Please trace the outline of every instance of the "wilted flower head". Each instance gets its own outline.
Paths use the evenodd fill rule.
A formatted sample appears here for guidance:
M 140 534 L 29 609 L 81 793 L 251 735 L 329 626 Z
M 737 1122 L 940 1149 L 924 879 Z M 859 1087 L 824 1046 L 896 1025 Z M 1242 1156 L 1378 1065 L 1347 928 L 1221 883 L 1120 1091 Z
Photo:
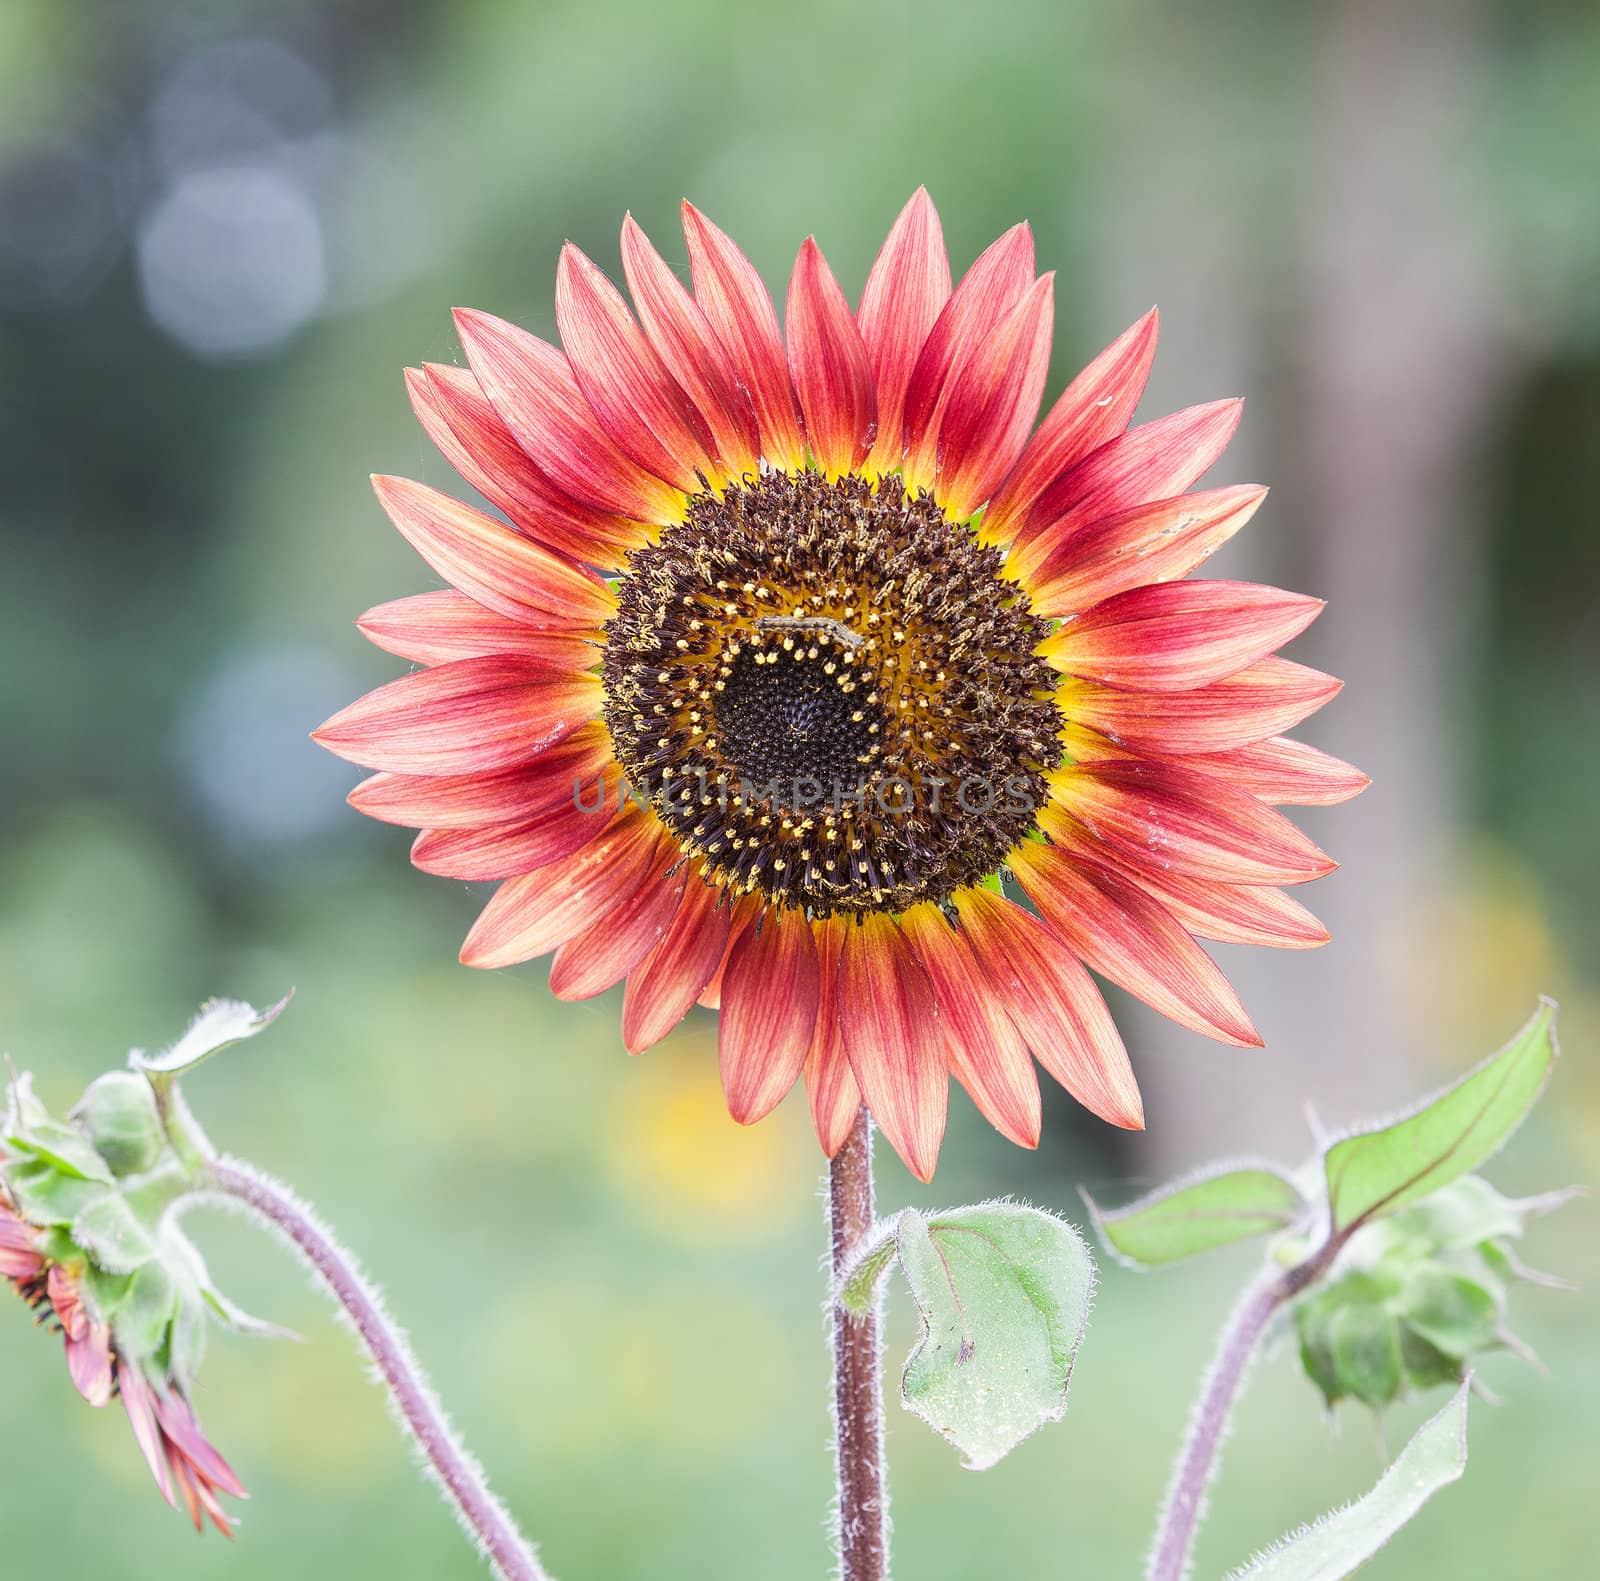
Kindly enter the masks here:
M 377 478 L 379 498 L 401 532 L 453 587 L 369 610 L 360 626 L 377 645 L 427 666 L 346 708 L 316 734 L 331 750 L 379 772 L 350 798 L 367 815 L 420 829 L 412 861 L 450 879 L 504 881 L 465 941 L 462 960 L 491 969 L 554 952 L 552 991 L 579 1000 L 625 981 L 623 1040 L 635 1052 L 662 1038 L 698 1002 L 720 1008 L 720 1068 L 731 1113 L 747 1123 L 769 1112 L 803 1073 L 823 1149 L 838 1150 L 862 1101 L 917 1176 L 933 1174 L 952 1072 L 999 1131 L 1025 1146 L 1038 1142 L 1041 1105 L 1033 1058 L 1097 1115 L 1140 1127 L 1143 1107 L 1124 1047 L 1087 966 L 1186 1026 L 1235 1045 L 1261 1040 L 1200 939 L 1306 948 L 1327 934 L 1285 890 L 1333 866 L 1273 805 L 1341 801 L 1366 783 L 1351 767 L 1280 735 L 1335 694 L 1339 682 L 1274 655 L 1318 614 L 1318 600 L 1246 583 L 1184 580 L 1252 516 L 1266 491 L 1249 485 L 1190 492 L 1235 431 L 1240 403 L 1220 400 L 1129 430 L 1156 348 L 1152 310 L 1075 378 L 1035 431 L 1050 355 L 1053 276 L 1038 276 L 1026 225 L 1002 235 L 954 287 L 934 204 L 919 190 L 895 222 L 853 312 L 814 240 L 803 244 L 788 289 L 785 333 L 755 269 L 725 233 L 684 205 L 692 294 L 629 218 L 621 253 L 634 307 L 581 251 L 563 250 L 555 290 L 563 351 L 481 311 L 456 315 L 469 369 L 429 365 L 406 376 L 419 420 L 457 470 L 511 525 L 412 481 Z
M 38 1100 L 26 1075 L 13 1082 L 0 1157 L 0 1277 L 9 1282 L 40 1321 L 60 1331 L 72 1381 L 87 1403 L 101 1408 L 118 1395 L 154 1480 L 169 1503 L 184 1505 L 199 1530 L 207 1517 L 228 1536 L 233 1525 L 218 1496 L 246 1497 L 235 1473 L 205 1437 L 190 1400 L 210 1318 L 247 1331 L 264 1329 L 239 1311 L 214 1287 L 199 1253 L 178 1228 L 172 1208 L 192 1186 L 194 1178 L 170 1140 L 151 1079 L 135 1071 L 111 1073 L 95 1082 L 67 1120 L 56 1119 Z

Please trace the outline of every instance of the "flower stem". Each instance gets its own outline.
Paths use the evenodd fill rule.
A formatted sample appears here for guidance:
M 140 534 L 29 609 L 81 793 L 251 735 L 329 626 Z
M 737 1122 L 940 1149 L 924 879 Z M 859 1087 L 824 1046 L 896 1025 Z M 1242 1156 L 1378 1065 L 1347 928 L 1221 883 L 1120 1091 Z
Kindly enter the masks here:
M 838 1538 L 841 1581 L 886 1581 L 889 1571 L 887 1493 L 883 1446 L 879 1317 L 876 1303 L 865 1315 L 852 1315 L 835 1301 L 832 1314 L 833 1336 L 835 1443 L 838 1487 Z M 828 1191 L 832 1275 L 835 1285 L 875 1223 L 871 1123 L 866 1108 L 860 1108 L 846 1140 L 830 1164 Z
M 1266 1326 L 1287 1295 L 1280 1272 L 1275 1270 L 1256 1281 L 1247 1291 L 1224 1326 L 1193 1413 L 1187 1436 L 1172 1475 L 1146 1574 L 1148 1581 L 1181 1581 L 1190 1574 L 1193 1544 L 1233 1407 Z
M 211 1190 L 243 1206 L 283 1236 L 332 1294 L 370 1356 L 398 1419 L 413 1439 L 464 1528 L 503 1581 L 549 1581 L 530 1544 L 489 1488 L 483 1473 L 451 1427 L 405 1337 L 385 1312 L 380 1294 L 309 1207 L 287 1187 L 238 1160 L 217 1159 L 209 1164 L 205 1180 Z

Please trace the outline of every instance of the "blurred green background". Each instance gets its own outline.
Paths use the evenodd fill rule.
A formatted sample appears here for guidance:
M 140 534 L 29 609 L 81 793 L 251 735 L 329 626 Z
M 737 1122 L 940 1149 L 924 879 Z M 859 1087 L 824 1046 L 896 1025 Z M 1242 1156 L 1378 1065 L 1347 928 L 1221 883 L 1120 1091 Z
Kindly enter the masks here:
M 1155 300 L 1165 319 L 1146 415 L 1226 393 L 1249 397 L 1243 433 L 1215 480 L 1264 479 L 1274 497 L 1217 570 L 1307 588 L 1333 603 L 1296 655 L 1346 676 L 1346 695 L 1303 733 L 1374 772 L 1366 798 L 1304 819 L 1347 865 L 1315 893 L 1336 943 L 1304 956 L 1226 953 L 1269 1040 L 1266 1052 L 1227 1051 L 1128 1012 L 1151 1129 L 1112 1137 L 1055 1100 L 1037 1156 L 1002 1144 L 959 1097 L 934 1191 L 881 1164 L 884 1206 L 1013 1192 L 1076 1216 L 1078 1183 L 1113 1201 L 1223 1149 L 1298 1158 L 1307 1099 L 1336 1124 L 1440 1083 L 1510 1035 L 1541 990 L 1561 997 L 1567 1055 L 1547 1102 L 1493 1172 L 1508 1191 L 1593 1180 L 1600 1162 L 1600 946 L 1596 946 L 1600 443 L 1600 16 L 1586 0 L 1218 0 L 1048 0 L 506 5 L 484 0 L 0 0 L 0 1043 L 59 1106 L 132 1043 L 160 1045 L 208 994 L 299 998 L 273 1032 L 190 1084 L 213 1135 L 309 1193 L 381 1278 L 460 1423 L 559 1577 L 821 1577 L 829 1565 L 819 1162 L 800 1101 L 748 1133 L 721 1109 L 708 1016 L 636 1062 L 619 1050 L 616 1000 L 556 1005 L 537 966 L 485 976 L 454 962 L 480 894 L 411 872 L 404 833 L 360 820 L 341 800 L 356 775 L 305 740 L 322 717 L 401 667 L 360 642 L 350 620 L 368 605 L 434 584 L 375 507 L 371 470 L 451 481 L 408 414 L 401 365 L 458 358 L 448 308 L 470 302 L 551 334 L 554 260 L 568 235 L 616 274 L 616 226 L 629 208 L 677 261 L 676 202 L 688 194 L 742 241 L 774 286 L 812 229 L 852 293 L 908 191 L 930 186 L 958 268 L 1019 217 L 1058 276 L 1055 386 Z M 0 1304 L 0 1575 L 471 1577 L 477 1566 L 396 1440 L 345 1339 L 276 1248 L 241 1222 L 196 1220 L 205 1248 L 241 1300 L 307 1335 L 304 1347 L 218 1338 L 203 1379 L 202 1414 L 254 1493 L 237 1546 L 198 1541 L 150 1490 L 120 1414 L 81 1407 L 52 1344 Z M 1206 1350 L 1249 1260 L 1227 1256 L 1158 1278 L 1106 1272 L 1066 1419 L 980 1478 L 894 1406 L 890 1442 L 900 1574 L 1133 1578 Z M 1487 1379 L 1508 1403 L 1475 1409 L 1470 1470 L 1370 1570 L 1375 1576 L 1562 1577 L 1588 1573 L 1596 1542 L 1597 1298 L 1522 1290 L 1515 1319 L 1553 1376 L 1505 1359 Z M 1200 1548 L 1201 1581 L 1374 1480 L 1372 1428 L 1353 1410 L 1330 1438 L 1311 1389 L 1281 1355 L 1255 1375 Z M 1529 1260 L 1595 1282 L 1595 1210 L 1581 1203 L 1534 1231 Z M 892 1357 L 915 1325 L 896 1300 Z

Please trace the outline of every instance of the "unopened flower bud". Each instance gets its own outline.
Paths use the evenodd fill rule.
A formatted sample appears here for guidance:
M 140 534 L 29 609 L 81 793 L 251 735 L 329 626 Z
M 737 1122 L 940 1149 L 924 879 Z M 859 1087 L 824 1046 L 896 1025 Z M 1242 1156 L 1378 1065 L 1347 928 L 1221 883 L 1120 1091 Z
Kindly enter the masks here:
M 115 1071 L 99 1077 L 87 1090 L 74 1112 L 92 1143 L 112 1171 L 119 1177 L 143 1173 L 156 1166 L 168 1143 L 149 1081 L 142 1075 L 129 1071 Z

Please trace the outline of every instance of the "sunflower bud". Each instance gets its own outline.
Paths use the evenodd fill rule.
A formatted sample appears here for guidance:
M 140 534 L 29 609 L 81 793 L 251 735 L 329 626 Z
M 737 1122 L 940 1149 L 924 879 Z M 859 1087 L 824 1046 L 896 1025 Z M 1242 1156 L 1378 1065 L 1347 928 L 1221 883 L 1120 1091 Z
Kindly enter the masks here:
M 115 1175 L 123 1177 L 147 1172 L 157 1164 L 168 1142 L 150 1083 L 146 1078 L 131 1071 L 115 1071 L 99 1077 L 87 1090 L 73 1113 L 94 1147 Z
M 1408 1392 L 1459 1382 L 1481 1354 L 1497 1349 L 1526 1350 L 1505 1325 L 1510 1285 L 1528 1275 L 1510 1249 L 1531 1216 L 1556 1200 L 1508 1201 L 1479 1177 L 1467 1176 L 1427 1200 L 1367 1226 L 1353 1237 L 1332 1278 L 1309 1291 L 1296 1306 L 1294 1316 L 1302 1364 L 1330 1406 L 1349 1396 L 1379 1410 Z

